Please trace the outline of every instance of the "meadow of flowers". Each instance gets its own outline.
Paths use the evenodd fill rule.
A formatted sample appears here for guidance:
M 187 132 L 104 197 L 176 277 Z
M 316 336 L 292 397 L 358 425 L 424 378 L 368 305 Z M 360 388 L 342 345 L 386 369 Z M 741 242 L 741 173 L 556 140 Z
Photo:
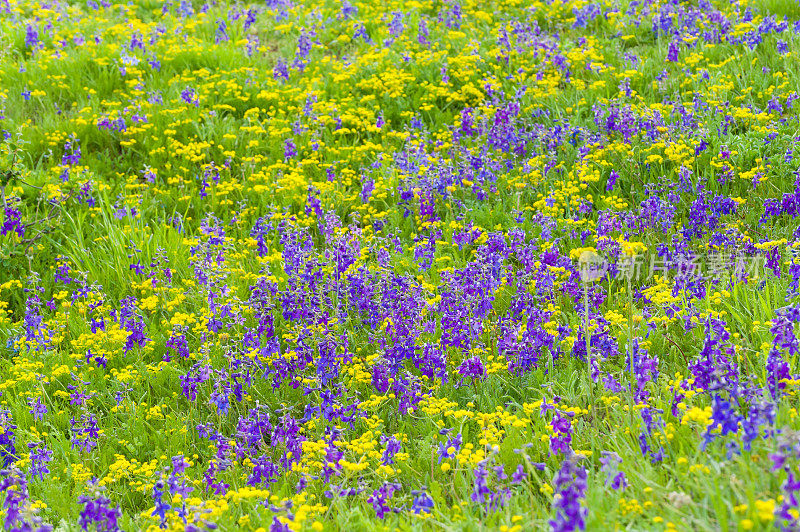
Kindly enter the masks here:
M 407 0 L 366 1 L 0 0 L 0 518 L 6 530 L 432 530 L 800 530 L 800 422 L 798 418 L 800 283 L 800 124 L 800 5 L 794 0 Z

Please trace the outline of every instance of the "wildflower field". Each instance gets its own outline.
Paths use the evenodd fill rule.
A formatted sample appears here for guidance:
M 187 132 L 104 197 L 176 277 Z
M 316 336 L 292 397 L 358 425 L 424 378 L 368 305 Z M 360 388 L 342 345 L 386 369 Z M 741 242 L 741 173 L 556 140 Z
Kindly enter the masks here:
M 800 317 L 800 152 L 800 4 L 795 0 L 408 0 L 362 1 L 0 0 L 0 518 L 6 530 L 547 530 L 800 530 L 800 344 L 795 333 Z

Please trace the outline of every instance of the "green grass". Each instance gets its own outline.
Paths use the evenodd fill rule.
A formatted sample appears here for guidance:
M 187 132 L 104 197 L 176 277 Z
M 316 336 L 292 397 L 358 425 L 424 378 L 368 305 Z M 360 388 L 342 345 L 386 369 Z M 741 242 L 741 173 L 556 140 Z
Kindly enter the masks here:
M 797 303 L 790 266 L 799 223 L 788 213 L 762 222 L 765 201 L 795 191 L 797 108 L 785 104 L 798 85 L 796 34 L 767 32 L 754 49 L 742 40 L 771 14 L 795 23 L 795 0 L 752 3 L 753 20 L 737 29 L 745 10 L 716 1 L 734 34 L 717 43 L 696 29 L 697 41 L 682 39 L 678 63 L 665 61 L 673 36 L 652 31 L 656 9 L 599 2 L 604 15 L 576 27 L 575 16 L 585 3 L 464 2 L 458 35 L 448 3 L 358 3 L 353 20 L 334 2 L 279 8 L 223 3 L 186 19 L 151 0 L 93 10 L 81 2 L 44 13 L 21 1 L 0 14 L 0 130 L 9 132 L 0 147 L 4 223 L 11 207 L 20 211 L 25 235 L 4 229 L 0 241 L 0 371 L 5 433 L 15 437 L 18 469 L 29 473 L 26 444 L 43 440 L 54 455 L 44 480 L 29 474 L 30 502 L 56 529 L 79 529 L 80 495 L 95 495 L 99 478 L 126 531 L 155 527 L 153 485 L 168 477 L 173 455 L 189 458 L 191 522 L 210 520 L 224 530 L 269 528 L 283 500 L 293 500 L 291 529 L 540 530 L 554 517 L 554 479 L 566 456 L 549 449 L 551 415 L 538 409 L 543 399 L 572 415 L 570 448 L 581 454 L 588 530 L 776 530 L 786 472 L 770 470 L 779 439 L 758 437 L 745 451 L 743 429 L 707 440 L 703 410 L 723 396 L 744 419 L 766 385 L 776 309 Z M 593 285 L 591 311 L 605 318 L 600 370 L 630 384 L 625 356 L 635 340 L 657 358 L 658 377 L 647 382 L 644 402 L 590 381 L 575 349 L 584 329 L 583 291 L 574 268 L 547 268 L 548 251 L 561 261 L 576 249 L 594 247 L 613 260 L 621 244 L 641 243 L 646 260 L 693 225 L 702 201 L 745 200 L 687 246 L 703 258 L 720 246 L 753 255 L 755 243 L 778 242 L 781 276 L 761 269 L 757 279 L 724 278 L 695 295 L 643 274 L 630 284 L 609 276 Z M 257 404 L 267 409 L 273 428 L 294 417 L 307 443 L 299 462 L 249 493 L 246 483 L 259 456 L 280 464 L 288 445 L 274 434 L 262 435 L 255 450 L 243 450 L 243 424 Z M 411 334 L 416 357 L 430 344 L 444 352 L 446 379 L 427 379 L 408 357 L 391 376 L 418 385 L 415 409 L 402 413 L 400 390 L 378 391 L 371 372 Z M 732 338 L 721 348 L 738 366 L 742 389 L 698 390 L 688 380 L 710 334 L 702 320 L 710 314 L 722 319 Z M 459 289 L 447 280 L 452 271 L 472 268 L 471 279 L 493 281 L 462 296 L 466 309 L 454 322 L 469 324 L 482 302 L 489 309 L 466 349 L 447 345 L 447 310 L 434 301 Z M 553 335 L 551 345 L 535 345 L 536 367 L 511 373 L 498 345 L 526 329 Z M 669 228 L 622 226 L 601 234 L 599 211 L 641 221 L 643 202 L 654 195 L 676 209 Z M 518 485 L 489 474 L 492 491 L 510 490 L 497 509 L 473 501 L 477 463 L 486 456 L 509 476 L 521 465 L 528 477 Z M 120 307 L 134 297 L 146 344 L 124 350 L 129 331 L 118 329 Z M 306 413 L 337 390 L 341 407 L 358 404 L 364 415 L 345 422 Z M 209 236 L 202 223 L 213 215 L 224 232 L 223 261 L 214 266 L 200 264 Z M 774 427 L 790 434 L 798 428 L 794 380 L 776 406 Z M 101 432 L 91 453 L 76 448 L 72 419 L 94 414 Z M 628 485 L 623 491 L 610 488 L 600 462 L 603 450 L 619 454 Z M 286 272 L 292 252 L 286 234 L 306 227 L 301 275 Z M 325 444 L 335 428 L 345 464 L 324 480 Z M 327 342 L 336 342 L 337 376 L 324 386 L 316 368 Z M 387 480 L 401 484 L 382 520 L 368 498 Z M 462 379 L 456 368 L 476 354 L 490 371 L 482 379 Z M 470 453 L 440 462 L 439 447 L 458 432 Z M 79 138 L 82 157 L 62 181 L 64 143 Z M 312 30 L 314 43 L 302 69 L 292 65 L 300 36 Z M 192 402 L 184 393 L 185 376 L 203 366 L 209 369 Z M 490 260 L 501 252 L 484 244 L 495 231 L 514 249 L 500 266 Z M 403 442 L 391 470 L 381 466 L 385 439 L 394 435 Z M 421 267 L 415 249 L 425 249 L 430 230 L 440 230 L 430 268 Z M 215 479 L 228 485 L 228 496 L 206 489 L 209 464 L 227 462 Z M 434 507 L 426 518 L 410 510 L 419 489 L 432 496 Z M 298 378 L 272 385 L 283 358 L 295 364 Z M 50 340 L 22 341 L 39 314 Z M 402 33 L 390 46 L 388 24 L 396 10 L 404 13 Z M 270 320 L 257 316 L 256 284 L 263 281 Z M 337 274 L 336 256 L 358 245 L 353 266 Z M 259 357 L 247 334 L 260 326 L 275 329 L 274 342 L 262 331 Z M 227 385 L 242 391 L 221 409 L 211 399 Z M 469 222 L 484 236 L 461 247 L 456 240 Z M 177 357 L 168 340 L 185 333 L 190 356 Z M 611 108 L 629 122 L 627 132 L 607 129 Z M 496 117 L 509 102 L 519 106 L 506 131 Z M 207 326 L 223 305 L 233 314 L 217 332 Z M 426 193 L 435 199 L 432 227 L 419 208 Z M 44 419 L 35 419 L 27 400 L 37 396 L 48 408 Z M 36 26 L 43 50 L 26 46 L 26 25 Z M 178 499 L 170 499 L 169 527 L 182 527 Z M 126 118 L 125 131 L 98 127 L 101 119 Z M 468 113 L 483 133 L 471 137 L 460 130 Z M 197 427 L 206 423 L 225 437 L 215 441 L 200 436 Z M 288 82 L 273 77 L 279 59 L 292 68 Z M 430 46 L 418 42 L 419 20 L 428 21 Z M 257 21 L 249 31 L 243 24 L 247 8 L 258 7 Z M 782 348 L 791 374 L 798 373 L 797 354 Z M 648 432 L 641 411 L 647 407 L 659 422 Z M 72 284 L 57 281 L 57 268 L 66 263 Z M 333 485 L 358 492 L 350 496 L 329 496 Z M 351 38 L 362 22 L 372 42 Z M 299 155 L 286 158 L 285 140 L 292 138 Z M 641 436 L 664 460 L 641 452 Z M 186 88 L 196 91 L 198 106 L 181 99 Z M 211 286 L 197 282 L 203 269 L 213 271 Z M 215 43 L 223 18 L 230 40 Z M 326 237 L 326 214 L 341 227 Z M 315 311 L 303 320 L 288 315 L 299 308 Z M 261 47 L 249 54 L 246 39 L 255 35 Z M 496 138 L 513 140 L 509 150 L 492 146 Z M 767 110 L 774 97 L 785 107 L 781 114 Z M 612 192 L 606 188 L 612 169 L 620 175 Z M 259 221 L 272 224 L 262 237 L 254 229 Z M 501 46 L 503 29 L 509 33 L 512 52 Z M 361 192 L 370 181 L 375 189 L 365 202 Z M 697 9 L 698 2 L 684 2 L 674 10 Z M 121 70 L 124 54 L 139 59 Z M 146 50 L 130 46 L 140 33 Z M 558 64 L 569 62 L 569 82 Z M 368 305 L 356 295 L 372 290 Z M 78 405 L 72 393 L 90 395 Z M 106 331 L 91 329 L 102 318 Z

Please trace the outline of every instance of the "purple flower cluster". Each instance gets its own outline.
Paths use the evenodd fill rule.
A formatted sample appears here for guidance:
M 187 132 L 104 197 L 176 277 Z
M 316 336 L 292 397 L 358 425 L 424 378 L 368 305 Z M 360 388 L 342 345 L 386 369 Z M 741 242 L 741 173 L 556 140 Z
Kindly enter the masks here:
M 553 480 L 553 488 L 555 492 L 552 503 L 555 514 L 555 518 L 549 521 L 551 528 L 554 532 L 571 532 L 575 530 L 585 530 L 588 511 L 582 504 L 587 488 L 587 472 L 585 468 L 579 465 L 579 459 L 577 455 L 571 454 L 563 459 L 561 466 Z
M 21 220 L 21 214 L 19 210 L 13 206 L 7 205 L 4 209 L 4 219 L 2 227 L 0 227 L 0 236 L 13 232 L 17 234 L 21 239 L 24 235 L 25 227 Z
M 12 468 L 0 470 L 0 497 L 3 501 L 2 506 L 4 515 L 3 520 L 3 529 L 12 531 L 50 532 L 54 528 L 41 519 L 30 506 L 30 495 L 26 478 L 22 472 Z
M 119 525 L 119 519 L 123 515 L 119 507 L 113 507 L 110 499 L 97 493 L 94 497 L 85 495 L 79 497 L 78 502 L 83 505 L 78 523 L 82 530 L 86 531 L 93 530 L 105 532 L 117 532 L 123 530 Z

